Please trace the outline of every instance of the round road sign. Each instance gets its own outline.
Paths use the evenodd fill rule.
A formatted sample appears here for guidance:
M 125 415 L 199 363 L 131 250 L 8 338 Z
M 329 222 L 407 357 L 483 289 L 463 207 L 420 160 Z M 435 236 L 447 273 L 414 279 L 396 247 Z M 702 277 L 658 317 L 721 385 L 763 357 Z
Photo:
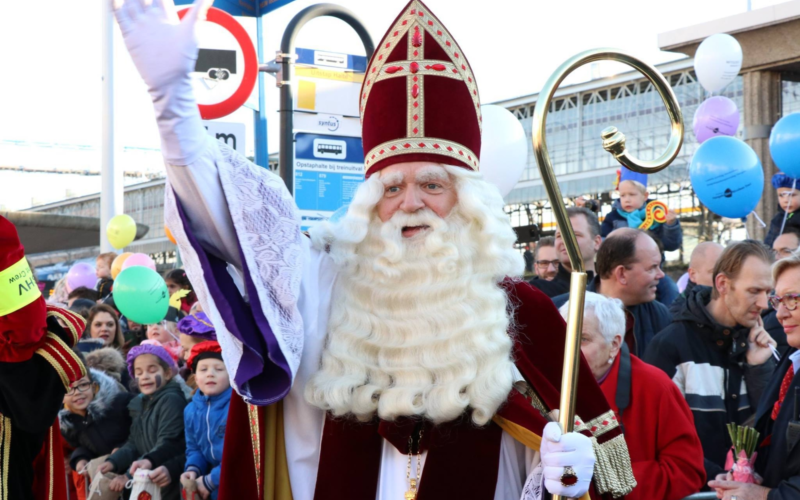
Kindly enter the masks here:
M 255 86 L 258 74 L 258 62 L 255 48 L 247 32 L 236 19 L 224 11 L 213 7 L 209 9 L 206 22 L 198 22 L 197 33 L 200 48 L 194 71 L 191 75 L 194 92 L 202 118 L 207 120 L 220 118 L 232 113 L 243 105 L 247 101 Z M 179 18 L 183 19 L 189 8 L 178 11 Z

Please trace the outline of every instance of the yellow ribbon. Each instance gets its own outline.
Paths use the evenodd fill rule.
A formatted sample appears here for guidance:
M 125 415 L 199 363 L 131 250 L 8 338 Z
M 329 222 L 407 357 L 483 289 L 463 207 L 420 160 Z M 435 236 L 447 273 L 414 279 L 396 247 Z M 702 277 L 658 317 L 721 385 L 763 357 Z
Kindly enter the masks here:
M 25 257 L 8 268 L 0 272 L 0 316 L 4 316 L 16 311 L 32 303 L 41 296 L 41 292 Z

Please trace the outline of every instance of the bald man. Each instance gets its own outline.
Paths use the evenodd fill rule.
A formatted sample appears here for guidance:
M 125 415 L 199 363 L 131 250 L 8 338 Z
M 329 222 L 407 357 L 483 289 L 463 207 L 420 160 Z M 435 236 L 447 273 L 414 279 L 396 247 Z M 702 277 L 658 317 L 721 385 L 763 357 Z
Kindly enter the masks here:
M 711 287 L 713 284 L 713 269 L 717 260 L 725 248 L 718 243 L 709 241 L 698 244 L 693 251 L 690 257 L 690 261 L 688 270 L 689 280 L 685 289 L 674 302 L 670 306 L 670 312 L 673 316 L 683 309 L 686 303 L 686 299 L 693 288 L 697 285 Z

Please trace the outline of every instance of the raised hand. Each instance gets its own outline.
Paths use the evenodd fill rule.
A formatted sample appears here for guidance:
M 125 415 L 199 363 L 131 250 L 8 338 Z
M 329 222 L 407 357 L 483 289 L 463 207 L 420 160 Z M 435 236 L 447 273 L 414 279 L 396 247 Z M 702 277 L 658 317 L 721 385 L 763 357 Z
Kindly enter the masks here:
M 748 336 L 748 348 L 746 356 L 747 363 L 750 365 L 760 365 L 767 361 L 772 355 L 772 350 L 770 346 L 777 346 L 776 342 L 764 328 L 762 319 L 759 317 L 756 324 L 752 327 Z
M 188 81 L 189 74 L 193 71 L 198 52 L 198 46 L 195 28 L 198 20 L 204 20 L 213 0 L 196 0 L 182 21 L 178 20 L 172 0 L 113 0 L 114 13 L 121 30 L 125 44 L 137 69 L 150 90 L 158 92 L 183 80 Z

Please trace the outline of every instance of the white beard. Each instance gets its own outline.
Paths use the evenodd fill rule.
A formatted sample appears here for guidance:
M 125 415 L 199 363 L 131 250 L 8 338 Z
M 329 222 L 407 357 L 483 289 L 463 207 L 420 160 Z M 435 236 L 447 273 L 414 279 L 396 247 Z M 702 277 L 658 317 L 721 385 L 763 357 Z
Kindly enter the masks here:
M 496 190 L 470 172 L 456 167 L 446 167 L 456 178 L 460 202 L 445 220 L 426 209 L 410 215 L 398 211 L 391 220 L 381 224 L 372 210 L 381 187 L 376 175 L 364 184 L 344 219 L 314 236 L 315 244 L 327 246 L 340 269 L 333 291 L 333 299 L 321 369 L 310 380 L 304 391 L 307 401 L 338 416 L 352 414 L 365 421 L 376 414 L 389 421 L 401 416 L 423 416 L 437 423 L 455 420 L 470 406 L 474 423 L 484 426 L 507 397 L 513 382 L 512 344 L 506 294 L 497 284 L 507 275 L 518 275 L 524 266 L 521 255 L 513 247 L 515 235 L 502 208 L 502 200 Z M 411 238 L 402 238 L 402 226 L 429 225 L 430 229 Z

